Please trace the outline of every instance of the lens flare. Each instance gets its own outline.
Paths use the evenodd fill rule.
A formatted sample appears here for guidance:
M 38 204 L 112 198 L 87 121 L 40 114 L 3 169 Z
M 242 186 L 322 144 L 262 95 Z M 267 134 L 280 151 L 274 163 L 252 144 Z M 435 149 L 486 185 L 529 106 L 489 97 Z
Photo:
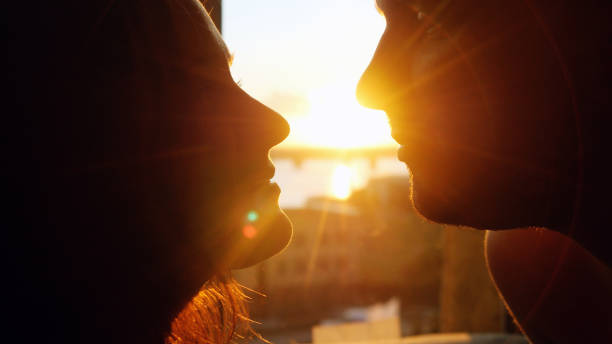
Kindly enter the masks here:
M 250 222 L 254 222 L 258 220 L 259 216 L 259 214 L 255 211 L 249 211 L 247 215 L 247 220 Z
M 357 80 L 343 82 L 330 85 L 313 90 L 308 98 L 311 107 L 307 115 L 286 117 L 291 125 L 292 131 L 285 144 L 286 146 L 295 145 L 303 145 L 316 147 L 339 148 L 345 149 L 350 148 L 378 147 L 395 146 L 396 144 L 391 137 L 391 130 L 386 115 L 383 111 L 364 108 L 356 101 L 355 90 L 357 86 Z
M 245 225 L 242 230 L 243 236 L 246 238 L 251 239 L 255 237 L 257 233 L 257 229 L 252 225 Z

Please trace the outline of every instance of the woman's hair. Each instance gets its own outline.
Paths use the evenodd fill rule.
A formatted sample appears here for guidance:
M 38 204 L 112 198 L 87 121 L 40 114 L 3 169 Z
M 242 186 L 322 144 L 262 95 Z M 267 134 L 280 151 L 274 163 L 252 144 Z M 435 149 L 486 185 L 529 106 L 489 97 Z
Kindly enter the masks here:
M 267 342 L 252 330 L 245 301 L 249 298 L 244 292 L 244 288 L 233 279 L 230 273 L 218 275 L 207 281 L 200 291 L 173 321 L 170 334 L 166 339 L 166 344 L 210 344 L 231 343 L 238 339 L 243 339 L 255 336 L 263 341 Z

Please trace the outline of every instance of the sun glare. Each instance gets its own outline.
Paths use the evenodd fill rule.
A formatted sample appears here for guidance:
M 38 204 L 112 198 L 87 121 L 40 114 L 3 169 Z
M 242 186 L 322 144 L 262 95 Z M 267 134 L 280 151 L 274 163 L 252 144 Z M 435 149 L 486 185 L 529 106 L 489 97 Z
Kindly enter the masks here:
M 288 144 L 297 142 L 311 146 L 341 149 L 396 145 L 390 135 L 390 128 L 384 112 L 365 108 L 358 103 L 355 97 L 356 80 L 354 83 L 337 84 L 314 90 L 308 97 L 310 110 L 307 115 L 288 118 L 292 129 Z
M 341 164 L 336 167 L 332 176 L 331 187 L 331 192 L 334 197 L 340 199 L 346 199 L 350 196 L 351 192 L 351 185 L 352 171 L 347 165 Z
M 356 101 L 355 90 L 360 76 L 368 65 L 386 25 L 385 19 L 377 13 L 373 0 L 320 0 L 310 1 L 264 0 L 253 2 L 224 0 L 224 14 L 234 13 L 232 19 L 224 20 L 223 34 L 236 58 L 231 69 L 233 77 L 240 82 L 241 87 L 254 97 L 284 116 L 291 125 L 291 133 L 281 146 L 286 147 L 344 149 L 398 146 L 390 136 L 390 129 L 384 112 L 364 108 Z M 350 14 L 345 11 L 349 5 L 351 9 Z

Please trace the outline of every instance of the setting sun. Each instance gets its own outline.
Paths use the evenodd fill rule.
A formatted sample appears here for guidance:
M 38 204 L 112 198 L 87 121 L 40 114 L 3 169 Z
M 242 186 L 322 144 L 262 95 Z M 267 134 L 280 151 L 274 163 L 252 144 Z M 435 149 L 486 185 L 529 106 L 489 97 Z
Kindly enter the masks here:
M 350 195 L 351 191 L 351 187 L 352 171 L 349 167 L 343 164 L 339 164 L 335 169 L 332 177 L 331 188 L 331 192 L 334 197 L 340 199 L 347 199 Z
M 267 0 L 248 2 L 226 0 L 224 4 L 224 15 L 235 13 L 231 20 L 224 21 L 223 34 L 234 57 L 231 70 L 234 77 L 245 91 L 286 118 L 292 128 L 289 137 L 280 145 L 284 148 L 295 147 L 342 149 L 397 146 L 390 136 L 390 129 L 384 112 L 364 108 L 356 100 L 355 92 L 359 78 L 369 63 L 385 27 L 385 19 L 377 13 L 373 0 L 349 0 L 335 1 L 319 0 L 314 2 Z M 351 7 L 351 16 L 343 12 L 347 6 Z M 274 8 L 276 12 L 284 15 L 270 15 L 270 8 Z M 262 21 L 263 17 L 271 19 Z
M 307 115 L 287 117 L 292 129 L 290 140 L 287 144 L 299 143 L 311 146 L 343 149 L 395 145 L 390 135 L 390 128 L 384 112 L 364 108 L 358 103 L 355 97 L 356 80 L 354 83 L 349 82 L 340 84 L 334 84 L 314 90 L 308 95 L 309 109 Z
M 300 207 L 310 199 L 322 196 L 347 199 L 352 191 L 364 187 L 370 178 L 392 174 L 405 174 L 406 167 L 395 158 L 398 145 L 391 137 L 388 120 L 385 112 L 363 108 L 356 99 L 356 89 L 360 77 L 370 62 L 386 26 L 386 19 L 378 13 L 373 0 L 265 0 L 253 1 L 223 0 L 222 34 L 233 57 L 233 62 L 230 69 L 232 76 L 244 91 L 286 119 L 291 129 L 288 137 L 270 150 L 276 169 L 275 180 L 282 189 L 279 199 L 280 205 Z

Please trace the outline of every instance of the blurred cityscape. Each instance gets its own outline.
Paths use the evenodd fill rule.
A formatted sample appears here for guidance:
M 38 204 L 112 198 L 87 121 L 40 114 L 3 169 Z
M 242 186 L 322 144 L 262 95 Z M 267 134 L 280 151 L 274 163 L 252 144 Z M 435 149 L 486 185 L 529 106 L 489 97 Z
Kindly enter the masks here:
M 393 176 L 371 179 L 365 187 L 355 191 L 345 201 L 322 196 L 310 198 L 303 207 L 284 209 L 294 224 L 294 237 L 288 248 L 276 256 L 252 268 L 235 271 L 235 277 L 243 285 L 254 290 L 250 306 L 255 329 L 272 343 L 337 343 L 376 340 L 399 340 L 392 343 L 527 343 L 513 325 L 488 276 L 483 253 L 483 231 L 438 225 L 427 221 L 413 211 L 409 198 L 409 178 Z M 453 333 L 441 337 L 439 333 Z

